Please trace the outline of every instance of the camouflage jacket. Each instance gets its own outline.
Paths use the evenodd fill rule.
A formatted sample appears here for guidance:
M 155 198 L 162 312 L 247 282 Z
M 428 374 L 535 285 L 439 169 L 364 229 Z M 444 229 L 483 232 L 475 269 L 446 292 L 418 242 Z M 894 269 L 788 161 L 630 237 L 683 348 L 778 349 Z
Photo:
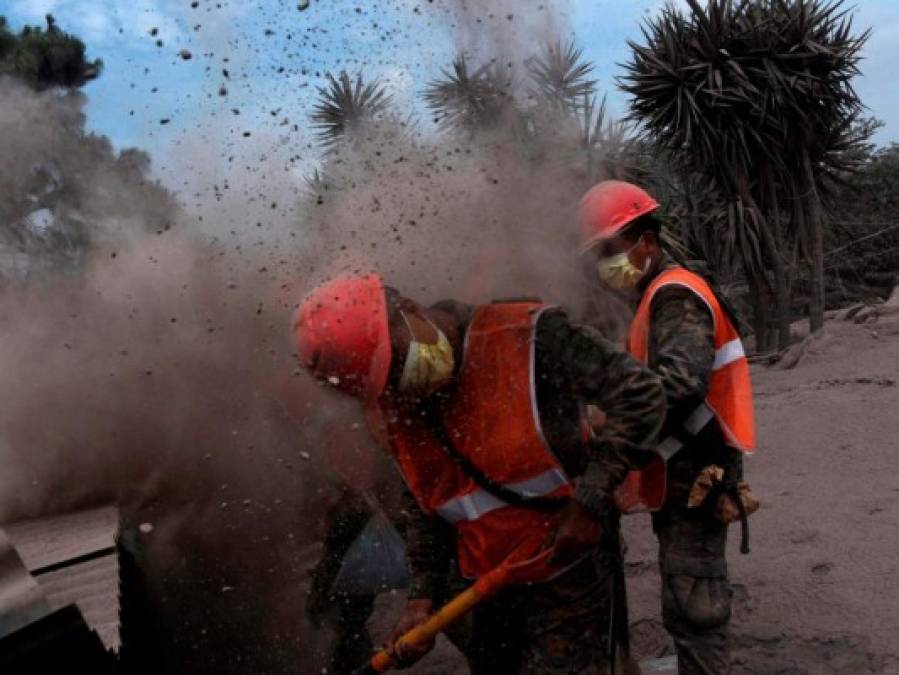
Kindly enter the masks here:
M 648 358 L 648 367 L 659 376 L 667 399 L 668 411 L 661 437 L 665 437 L 669 430 L 680 426 L 688 415 L 703 401 L 708 391 L 715 355 L 713 317 L 707 305 L 693 292 L 681 286 L 667 286 L 659 290 L 653 298 L 650 310 L 650 328 Z M 685 500 L 697 472 L 708 464 L 717 463 L 739 473 L 739 455 L 726 446 L 723 435 L 716 424 L 711 424 L 673 458 L 669 467 L 669 500 L 678 503 Z M 645 280 L 644 289 L 664 270 L 677 265 L 666 256 L 655 275 Z
M 541 315 L 537 325 L 535 357 L 536 385 L 540 421 L 548 442 L 570 476 L 576 477 L 575 498 L 599 513 L 610 503 L 610 495 L 630 469 L 641 467 L 650 457 L 665 415 L 664 394 L 656 376 L 591 328 L 571 322 L 562 310 L 550 310 Z M 407 532 L 407 556 L 413 576 L 411 597 L 433 597 L 438 584 L 447 577 L 448 567 L 455 553 L 454 530 L 442 521 L 423 514 L 411 494 L 407 494 L 402 525 Z M 605 423 L 597 428 L 589 445 L 584 445 L 580 422 L 580 408 L 584 405 L 593 405 L 605 413 Z M 463 330 L 468 324 L 473 307 L 444 301 L 434 307 L 456 315 Z
M 648 365 L 661 379 L 668 405 L 666 428 L 681 423 L 689 413 L 701 403 L 707 393 L 715 355 L 713 318 L 709 309 L 699 296 L 682 286 L 664 286 L 654 295 L 650 309 L 650 324 Z M 646 280 L 644 289 L 663 271 L 677 266 L 666 256 L 656 274 Z

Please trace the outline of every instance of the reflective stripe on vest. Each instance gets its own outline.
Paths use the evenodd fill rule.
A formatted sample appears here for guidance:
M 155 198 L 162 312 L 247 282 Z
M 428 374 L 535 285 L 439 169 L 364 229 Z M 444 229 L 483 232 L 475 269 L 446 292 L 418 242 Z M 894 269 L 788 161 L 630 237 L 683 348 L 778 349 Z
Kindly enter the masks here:
M 448 406 L 446 418 L 449 428 L 466 429 L 470 432 L 461 440 L 483 454 L 484 446 L 495 444 L 495 436 L 506 437 L 529 448 L 510 463 L 508 456 L 501 460 L 501 465 L 533 463 L 534 452 L 540 453 L 547 468 L 537 475 L 517 480 L 497 480 L 502 486 L 524 497 L 545 497 L 571 485 L 549 446 L 542 431 L 537 405 L 535 363 L 536 327 L 541 314 L 550 308 L 529 303 L 512 303 L 487 304 L 477 311 L 466 334 L 463 366 L 459 374 L 461 394 Z M 507 502 L 481 487 L 451 498 L 434 508 L 447 522 L 474 521 L 497 509 L 510 506 Z M 519 351 L 519 357 L 527 355 L 526 365 L 512 354 L 491 354 L 492 343 L 509 339 L 515 332 L 526 338 L 526 345 L 518 341 L 509 351 Z M 470 410 L 471 398 L 464 393 L 469 389 L 483 391 L 493 414 L 486 416 Z M 507 361 L 517 371 L 509 382 L 518 381 L 510 387 L 519 393 L 508 401 L 510 384 L 499 384 L 503 367 L 501 361 Z M 509 434 L 500 427 L 509 421 L 513 421 L 514 430 Z M 519 411 L 503 409 L 505 403 Z M 498 387 L 490 388 L 485 382 L 494 382 Z M 526 401 L 522 397 L 526 385 Z M 510 447 L 502 450 L 509 455 Z M 526 409 L 529 415 L 524 419 Z
M 437 513 L 448 522 L 452 524 L 462 521 L 475 521 L 491 511 L 509 506 L 509 504 L 483 489 L 478 488 L 474 491 L 448 500 L 436 508 Z M 504 487 L 526 498 L 545 496 L 549 495 L 568 483 L 567 477 L 560 469 L 551 469 L 535 477 L 516 483 L 506 483 Z
M 534 386 L 534 332 L 544 306 L 534 302 L 514 302 L 477 307 L 466 332 L 464 353 L 452 395 L 442 405 L 443 429 L 457 452 L 492 481 L 525 497 L 566 497 L 573 489 L 562 467 L 547 444 L 540 429 Z M 426 515 L 440 516 L 455 527 L 459 567 L 466 578 L 478 577 L 497 566 L 523 544 L 531 543 L 537 549 L 555 523 L 546 511 L 519 504 L 508 504 L 479 486 L 447 452 L 428 420 L 416 412 L 396 409 L 385 396 L 369 414 L 369 425 L 376 434 L 379 429 L 411 493 Z M 559 570 L 546 568 L 547 576 Z
M 745 357 L 745 353 L 742 342 L 740 338 L 735 338 L 722 346 L 716 350 L 713 366 L 713 371 L 721 368 L 737 360 Z

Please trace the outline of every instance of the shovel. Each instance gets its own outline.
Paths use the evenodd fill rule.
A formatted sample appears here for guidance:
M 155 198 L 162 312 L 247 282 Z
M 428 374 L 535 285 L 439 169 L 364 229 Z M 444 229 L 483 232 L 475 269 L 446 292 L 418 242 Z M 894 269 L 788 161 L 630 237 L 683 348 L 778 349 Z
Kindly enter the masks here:
M 514 552 L 500 565 L 482 576 L 470 587 L 452 599 L 424 622 L 401 636 L 396 643 L 415 645 L 426 643 L 474 608 L 478 604 L 494 595 L 511 583 L 531 581 L 538 577 L 549 569 L 548 561 L 553 549 L 544 549 L 531 558 L 516 561 L 518 551 Z M 373 675 L 386 672 L 397 664 L 392 650 L 385 649 L 376 653 L 369 663 L 355 671 L 353 675 Z

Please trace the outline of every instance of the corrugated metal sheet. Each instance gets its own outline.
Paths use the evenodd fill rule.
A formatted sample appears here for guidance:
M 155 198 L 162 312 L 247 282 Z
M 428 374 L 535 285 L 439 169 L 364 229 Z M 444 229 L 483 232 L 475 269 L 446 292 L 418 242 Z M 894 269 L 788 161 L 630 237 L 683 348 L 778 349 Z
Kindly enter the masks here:
M 55 609 L 74 603 L 79 607 L 87 624 L 96 631 L 107 648 L 117 650 L 120 646 L 119 617 L 119 597 L 118 578 L 119 570 L 117 558 L 114 554 L 44 574 L 37 577 L 51 607 Z
M 9 524 L 5 526 L 10 541 L 40 589 L 51 609 L 55 610 L 71 603 L 77 604 L 89 626 L 97 631 L 107 648 L 118 649 L 120 645 L 119 616 L 119 564 L 115 547 L 119 517 L 117 507 L 110 506 L 95 509 Z
M 4 526 L 9 537 L 28 569 L 33 572 L 60 563 L 64 563 L 101 550 L 114 548 L 119 518 L 118 509 L 114 505 L 99 508 L 11 523 Z
M 39 585 L 29 573 L 4 531 L 0 528 L 0 638 L 1 638 L 50 613 L 50 607 Z

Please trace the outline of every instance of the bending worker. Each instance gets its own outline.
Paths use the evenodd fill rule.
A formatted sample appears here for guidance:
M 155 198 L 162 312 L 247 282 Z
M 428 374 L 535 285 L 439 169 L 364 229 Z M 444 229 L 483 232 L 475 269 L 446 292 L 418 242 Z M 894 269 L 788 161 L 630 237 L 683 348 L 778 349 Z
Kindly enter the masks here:
M 449 636 L 468 659 L 472 673 L 607 673 L 612 570 L 593 564 L 616 488 L 629 472 L 648 461 L 664 416 L 664 395 L 655 375 L 586 327 L 572 324 L 563 312 L 534 301 L 513 301 L 473 307 L 447 301 L 425 308 L 386 287 L 373 275 L 338 278 L 315 289 L 298 309 L 294 326 L 300 358 L 313 375 L 364 403 L 371 430 L 391 454 L 408 487 L 407 553 L 413 580 L 408 603 L 391 640 L 428 617 L 449 595 L 524 550 L 545 562 L 531 570 L 527 583 L 509 587 L 477 607 L 468 620 Z M 401 643 L 395 648 L 406 666 L 421 658 L 434 644 L 415 647 Z M 605 412 L 605 422 L 594 429 L 589 422 L 594 407 Z
M 742 454 L 754 450 L 755 439 L 749 366 L 732 315 L 704 278 L 676 263 L 660 248 L 660 222 L 655 215 L 660 206 L 648 193 L 633 184 L 607 180 L 589 190 L 580 203 L 579 222 L 583 254 L 591 257 L 603 285 L 632 297 L 637 308 L 628 334 L 628 351 L 661 378 L 669 407 L 658 450 L 659 458 L 640 474 L 632 492 L 635 506 L 655 511 L 652 524 L 659 540 L 663 620 L 676 645 L 680 675 L 708 675 L 730 673 L 729 626 L 732 593 L 727 577 L 725 550 L 728 522 L 743 520 L 744 552 L 748 552 L 745 517 L 758 507 L 742 477 Z

